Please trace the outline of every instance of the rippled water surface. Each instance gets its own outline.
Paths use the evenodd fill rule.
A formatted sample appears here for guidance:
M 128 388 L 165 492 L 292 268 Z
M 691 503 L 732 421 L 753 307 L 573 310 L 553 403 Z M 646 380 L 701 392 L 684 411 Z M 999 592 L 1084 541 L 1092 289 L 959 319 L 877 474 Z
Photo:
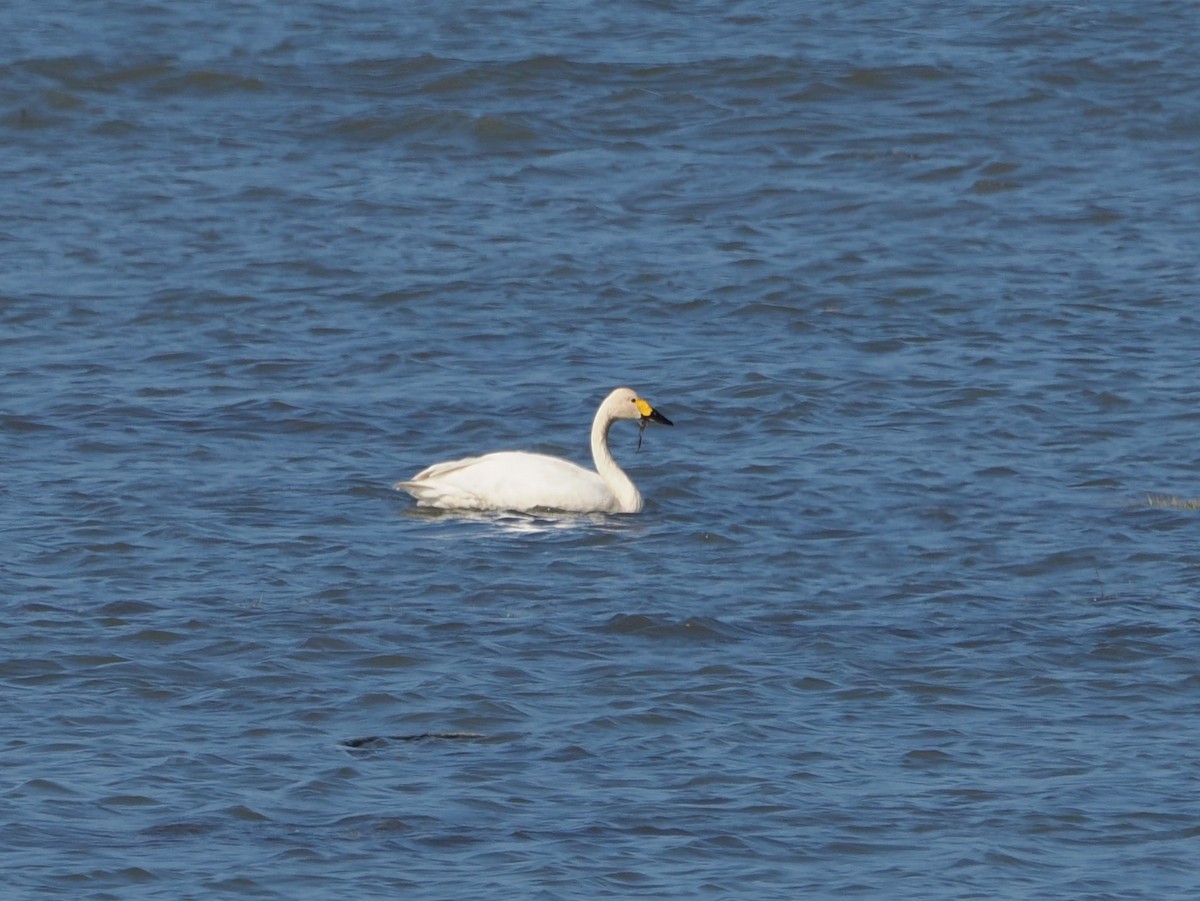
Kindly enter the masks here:
M 1200 890 L 1200 550 L 1197 260 L 1200 256 L 1198 7 L 1191 3 L 477 3 L 76 4 L 14 0 L 0 14 L 0 533 L 3 871 L 11 897 L 558 897 L 1194 898 Z M 521 447 L 583 459 L 596 403 L 619 384 L 634 384 L 677 424 L 671 429 L 613 428 L 614 449 L 648 500 L 639 516 L 462 516 L 418 510 L 390 485 L 437 459 Z

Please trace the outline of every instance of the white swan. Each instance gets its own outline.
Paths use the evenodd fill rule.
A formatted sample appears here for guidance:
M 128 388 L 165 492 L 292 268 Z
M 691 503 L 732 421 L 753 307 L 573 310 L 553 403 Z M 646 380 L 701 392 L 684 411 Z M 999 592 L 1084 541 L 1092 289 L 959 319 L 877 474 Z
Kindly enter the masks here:
M 393 487 L 410 493 L 420 506 L 449 509 L 527 511 L 540 508 L 571 512 L 635 513 L 641 510 L 644 502 L 635 485 L 613 459 L 607 445 L 609 427 L 617 420 L 637 420 L 642 428 L 648 421 L 668 425 L 673 424 L 630 388 L 619 388 L 610 393 L 597 410 L 591 432 L 591 446 L 596 472 L 563 459 L 530 452 L 499 452 L 435 464 Z

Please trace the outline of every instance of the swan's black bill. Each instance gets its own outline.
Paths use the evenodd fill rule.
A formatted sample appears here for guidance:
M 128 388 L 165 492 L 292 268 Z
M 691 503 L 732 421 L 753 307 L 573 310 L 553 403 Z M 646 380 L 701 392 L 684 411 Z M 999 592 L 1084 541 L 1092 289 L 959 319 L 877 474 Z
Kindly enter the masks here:
M 640 451 L 642 444 L 642 436 L 647 423 L 652 422 L 670 426 L 674 424 L 670 420 L 652 408 L 648 415 L 643 415 L 638 424 L 639 428 L 637 450 Z

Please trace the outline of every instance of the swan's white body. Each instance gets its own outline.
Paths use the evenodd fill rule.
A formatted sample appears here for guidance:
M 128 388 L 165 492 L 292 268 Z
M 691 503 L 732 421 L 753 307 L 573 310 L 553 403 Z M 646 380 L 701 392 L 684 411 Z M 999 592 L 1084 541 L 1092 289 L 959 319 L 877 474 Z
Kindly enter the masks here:
M 591 431 L 591 448 L 596 470 L 589 470 L 563 459 L 535 453 L 509 451 L 439 463 L 425 469 L 407 481 L 397 482 L 395 487 L 411 494 L 420 506 L 449 509 L 527 511 L 539 508 L 571 512 L 635 513 L 641 510 L 644 502 L 635 485 L 614 460 L 608 448 L 608 431 L 613 422 L 622 419 L 672 424 L 629 388 L 619 388 L 610 393 L 597 411 Z

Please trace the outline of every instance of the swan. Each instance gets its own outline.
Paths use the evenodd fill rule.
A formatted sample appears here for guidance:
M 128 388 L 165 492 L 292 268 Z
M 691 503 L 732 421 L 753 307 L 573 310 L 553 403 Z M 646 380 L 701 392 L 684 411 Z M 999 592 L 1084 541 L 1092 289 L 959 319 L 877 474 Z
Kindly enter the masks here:
M 449 509 L 505 511 L 528 511 L 539 508 L 570 512 L 637 513 L 643 508 L 643 500 L 635 485 L 614 460 L 608 448 L 608 431 L 616 420 L 636 420 L 642 429 L 647 422 L 674 425 L 631 388 L 623 387 L 613 390 L 598 407 L 591 430 L 591 448 L 596 470 L 589 470 L 564 459 L 531 452 L 506 451 L 438 463 L 393 486 L 412 495 L 419 506 Z

